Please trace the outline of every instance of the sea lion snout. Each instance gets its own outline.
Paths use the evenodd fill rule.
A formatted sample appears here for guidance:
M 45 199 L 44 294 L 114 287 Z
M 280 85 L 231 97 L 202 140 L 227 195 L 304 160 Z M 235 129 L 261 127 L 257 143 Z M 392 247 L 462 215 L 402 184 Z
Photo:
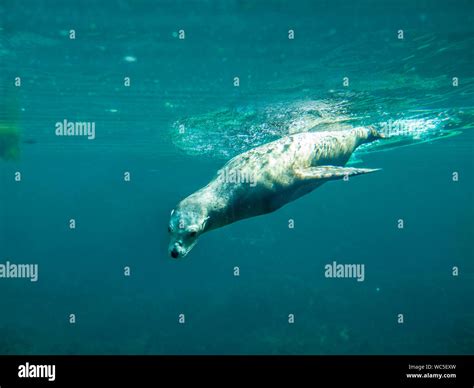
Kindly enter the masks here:
M 191 205 L 185 200 L 179 204 L 177 209 L 172 211 L 168 228 L 168 232 L 170 237 L 170 242 L 168 248 L 169 255 L 174 259 L 183 258 L 189 253 L 196 244 L 200 235 L 205 232 L 206 223 L 209 217 L 201 214 L 202 206 Z
M 169 247 L 169 252 L 170 256 L 174 259 L 185 257 L 192 246 L 187 248 L 183 243 L 182 241 L 176 241 L 172 243 L 171 243 Z

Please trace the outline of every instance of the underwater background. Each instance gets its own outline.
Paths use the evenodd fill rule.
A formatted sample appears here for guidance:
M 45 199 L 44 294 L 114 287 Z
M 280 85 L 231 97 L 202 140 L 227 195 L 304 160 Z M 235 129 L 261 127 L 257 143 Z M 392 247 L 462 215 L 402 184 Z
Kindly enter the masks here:
M 0 6 L 0 262 L 39 264 L 39 280 L 0 279 L 0 354 L 474 354 L 474 218 L 473 195 L 474 65 L 474 7 L 472 1 L 383 0 L 335 1 L 61 1 L 3 0 Z M 290 133 L 347 128 L 370 124 L 382 132 L 402 128 L 403 133 L 358 149 L 350 164 L 383 170 L 378 173 L 328 184 L 273 213 L 242 221 L 204 235 L 188 256 L 178 261 L 169 258 L 167 229 L 170 212 L 180 200 L 206 184 L 226 161 L 239 153 Z M 325 278 L 324 266 L 331 262 L 365 264 L 365 281 Z M 64 121 L 95 122 L 96 138 L 55 136 L 55 123 Z M 69 229 L 69 219 L 76 219 L 76 230 Z M 185 325 L 178 322 L 179 314 L 185 314 Z M 124 172 L 130 172 L 131 181 L 124 181 Z M 21 172 L 21 182 L 15 181 L 15 172 Z M 128 265 L 131 276 L 123 276 Z M 237 265 L 241 276 L 233 276 Z

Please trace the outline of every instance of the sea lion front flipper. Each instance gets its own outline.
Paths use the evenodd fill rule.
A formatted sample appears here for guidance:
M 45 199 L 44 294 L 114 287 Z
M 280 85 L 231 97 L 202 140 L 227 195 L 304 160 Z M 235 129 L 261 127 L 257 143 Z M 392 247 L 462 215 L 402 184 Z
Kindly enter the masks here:
M 343 179 L 344 177 L 348 177 L 363 174 L 375 172 L 381 169 L 357 168 L 350 167 L 332 166 L 319 166 L 317 167 L 311 167 L 304 169 L 300 169 L 296 171 L 296 176 L 303 180 L 332 180 Z

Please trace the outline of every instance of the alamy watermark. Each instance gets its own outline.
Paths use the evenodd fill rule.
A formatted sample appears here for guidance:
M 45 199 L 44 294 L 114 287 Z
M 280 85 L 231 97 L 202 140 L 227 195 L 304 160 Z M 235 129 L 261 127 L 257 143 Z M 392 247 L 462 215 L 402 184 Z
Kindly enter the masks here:
M 331 263 L 325 265 L 325 278 L 355 278 L 359 282 L 363 282 L 365 279 L 365 264 L 338 264 L 335 260 Z
M 72 122 L 65 119 L 62 121 L 56 122 L 55 127 L 55 132 L 56 136 L 66 136 L 85 137 L 89 140 L 94 140 L 96 136 L 95 129 L 95 122 Z
M 388 137 L 393 136 L 411 136 L 415 137 L 419 136 L 427 131 L 426 123 L 421 120 L 414 119 L 410 120 L 394 120 L 390 119 L 386 122 L 381 123 L 380 128 L 380 132 Z
M 9 260 L 4 263 L 0 263 L 0 279 L 4 278 L 21 279 L 25 278 L 26 279 L 30 279 L 31 282 L 36 282 L 38 279 L 38 264 L 19 264 L 11 263 Z
M 18 378 L 41 378 L 46 379 L 51 382 L 55 381 L 55 375 L 56 377 L 55 370 L 56 370 L 55 365 L 37 365 L 26 362 L 25 364 L 19 365 L 18 370 Z
M 257 183 L 254 174 L 249 170 L 233 169 L 225 167 L 218 171 L 218 179 L 223 183 L 245 184 L 249 184 L 250 187 L 255 187 Z

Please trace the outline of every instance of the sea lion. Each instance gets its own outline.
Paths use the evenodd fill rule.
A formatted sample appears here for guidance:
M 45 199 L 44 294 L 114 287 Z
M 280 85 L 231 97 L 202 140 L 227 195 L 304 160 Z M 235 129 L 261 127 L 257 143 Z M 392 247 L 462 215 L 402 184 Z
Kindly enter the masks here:
M 206 232 L 229 224 L 239 220 L 272 212 L 321 186 L 325 182 L 351 176 L 374 172 L 378 169 L 344 167 L 353 152 L 358 146 L 384 137 L 373 128 L 360 127 L 347 130 L 304 133 L 290 135 L 247 151 L 231 159 L 217 174 L 209 184 L 181 201 L 172 211 L 168 231 L 170 235 L 169 253 L 174 259 L 186 256 L 196 243 L 199 236 Z

